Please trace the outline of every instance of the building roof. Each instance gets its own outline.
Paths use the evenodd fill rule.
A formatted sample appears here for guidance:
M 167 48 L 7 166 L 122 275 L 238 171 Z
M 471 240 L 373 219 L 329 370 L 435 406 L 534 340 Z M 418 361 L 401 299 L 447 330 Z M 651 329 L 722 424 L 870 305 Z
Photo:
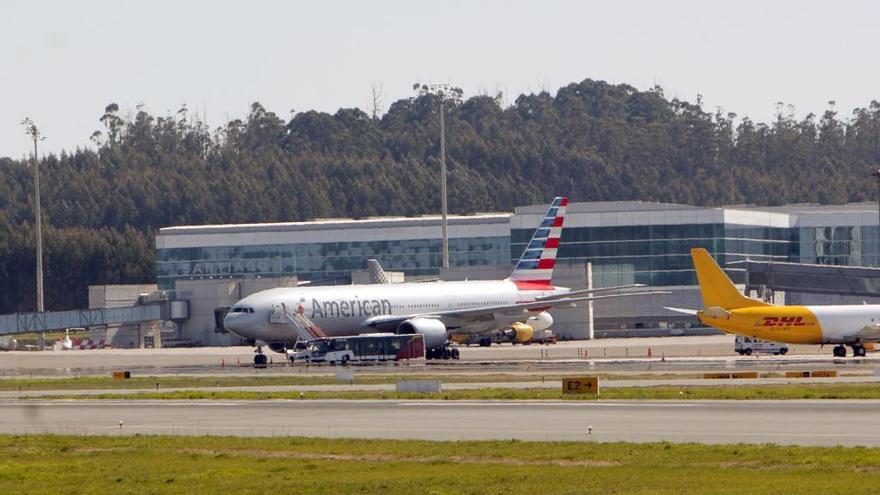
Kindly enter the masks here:
M 416 227 L 439 226 L 441 221 L 441 215 L 427 215 L 416 217 L 373 217 L 364 219 L 338 218 L 322 219 L 309 221 L 241 224 L 225 224 L 190 226 L 176 226 L 160 228 L 159 235 L 165 236 L 178 235 L 235 233 L 291 231 L 311 231 L 332 230 L 342 228 L 353 229 L 368 229 L 396 227 Z M 449 225 L 477 225 L 501 223 L 508 223 L 512 213 L 481 213 L 472 215 L 450 215 L 448 219 Z

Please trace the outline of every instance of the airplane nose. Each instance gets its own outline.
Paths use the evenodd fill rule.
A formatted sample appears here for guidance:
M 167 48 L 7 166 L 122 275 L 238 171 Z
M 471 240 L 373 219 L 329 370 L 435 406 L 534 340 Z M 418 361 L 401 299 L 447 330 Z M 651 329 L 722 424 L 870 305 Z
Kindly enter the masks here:
M 242 329 L 241 322 L 242 313 L 229 313 L 224 317 L 223 324 L 225 329 L 232 332 L 237 333 Z

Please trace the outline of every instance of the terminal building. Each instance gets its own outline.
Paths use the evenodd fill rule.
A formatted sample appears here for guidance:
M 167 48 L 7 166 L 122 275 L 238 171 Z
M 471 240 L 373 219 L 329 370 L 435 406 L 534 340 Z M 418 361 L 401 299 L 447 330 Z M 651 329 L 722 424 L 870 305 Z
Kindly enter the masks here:
M 598 301 L 591 316 L 586 308 L 554 309 L 554 330 L 560 338 L 588 338 L 591 318 L 595 337 L 714 333 L 691 317 L 666 311 L 663 306 L 694 308 L 702 307 L 689 251 L 693 247 L 705 247 L 724 265 L 744 260 L 880 267 L 877 204 L 867 203 L 831 206 L 814 205 L 701 207 L 645 202 L 569 203 L 553 283 L 575 289 L 586 288 L 590 264 L 593 288 L 636 283 L 664 289 L 668 294 Z M 304 281 L 314 284 L 346 284 L 361 280 L 367 258 L 376 258 L 385 270 L 402 273 L 406 280 L 433 279 L 452 280 L 506 278 L 547 208 L 544 204 L 518 207 L 511 213 L 491 213 L 449 217 L 449 269 L 442 269 L 439 216 L 370 218 L 362 220 L 342 219 L 260 224 L 170 227 L 161 229 L 156 238 L 158 287 L 189 303 L 189 319 L 178 325 L 178 337 L 201 345 L 232 345 L 240 342 L 222 328 L 222 312 L 241 297 L 265 288 L 295 285 Z M 788 293 L 778 297 L 806 303 L 810 296 Z M 733 272 L 734 281 L 742 283 L 743 273 Z

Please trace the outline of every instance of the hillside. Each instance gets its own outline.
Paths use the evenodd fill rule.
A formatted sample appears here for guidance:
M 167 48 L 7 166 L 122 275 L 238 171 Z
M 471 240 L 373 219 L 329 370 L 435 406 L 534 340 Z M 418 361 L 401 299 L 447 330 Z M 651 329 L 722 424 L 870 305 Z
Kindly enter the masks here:
M 312 111 L 295 114 L 287 121 L 255 102 L 246 118 L 212 130 L 184 109 L 172 115 L 156 116 L 137 109 L 130 113 L 108 104 L 92 138 L 94 146 L 46 158 L 41 164 L 46 245 L 47 310 L 84 306 L 89 283 L 133 283 L 154 281 L 153 237 L 157 228 L 165 225 L 299 220 L 327 216 L 413 215 L 438 211 L 437 97 L 429 95 L 394 102 L 383 116 L 374 119 L 360 109 L 341 109 L 333 115 Z M 576 201 L 639 199 L 705 205 L 741 203 L 770 204 L 801 202 L 841 203 L 876 198 L 870 171 L 880 165 L 880 103 L 875 101 L 842 117 L 833 108 L 797 121 L 782 104 L 776 120 L 768 125 L 719 111 L 708 112 L 697 104 L 666 98 L 661 90 L 639 91 L 629 86 L 587 80 L 560 88 L 555 96 L 545 93 L 519 96 L 511 106 L 502 109 L 499 98 L 480 96 L 448 103 L 449 202 L 452 213 L 510 209 L 514 206 L 543 201 L 557 194 L 568 194 Z M 28 164 L 10 158 L 0 162 L 0 313 L 34 308 L 32 174 Z

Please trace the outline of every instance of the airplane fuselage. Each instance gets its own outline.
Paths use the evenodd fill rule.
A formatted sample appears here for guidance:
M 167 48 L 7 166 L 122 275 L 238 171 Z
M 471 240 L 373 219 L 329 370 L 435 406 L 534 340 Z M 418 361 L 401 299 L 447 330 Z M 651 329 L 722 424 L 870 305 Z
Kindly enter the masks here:
M 225 322 L 226 328 L 245 338 L 267 342 L 294 342 L 297 338 L 296 327 L 287 315 L 301 311 L 329 336 L 344 336 L 378 331 L 369 324 L 372 318 L 393 315 L 431 315 L 438 312 L 515 304 L 519 302 L 532 301 L 537 297 L 567 293 L 567 287 L 524 288 L 511 280 L 498 281 L 465 281 L 280 288 L 258 292 L 239 301 L 227 315 Z M 498 312 L 476 321 L 461 322 L 449 317 L 441 318 L 447 328 L 458 333 L 480 333 L 508 328 L 512 323 L 523 320 L 521 313 L 507 317 Z
M 824 305 L 820 306 L 756 306 L 729 310 L 727 315 L 705 310 L 697 313 L 699 318 L 705 324 L 730 332 L 761 339 L 794 344 L 848 344 L 880 341 L 880 305 Z

